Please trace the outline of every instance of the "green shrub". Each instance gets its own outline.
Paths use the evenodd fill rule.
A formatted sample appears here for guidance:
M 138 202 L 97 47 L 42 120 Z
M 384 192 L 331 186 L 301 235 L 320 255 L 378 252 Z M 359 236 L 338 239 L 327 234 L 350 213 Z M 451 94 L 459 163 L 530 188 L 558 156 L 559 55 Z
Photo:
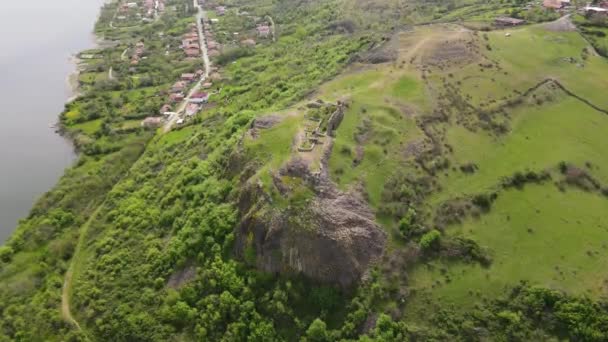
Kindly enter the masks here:
M 435 248 L 438 246 L 441 235 L 439 231 L 434 229 L 428 232 L 422 236 L 419 243 L 421 248 L 425 250 Z

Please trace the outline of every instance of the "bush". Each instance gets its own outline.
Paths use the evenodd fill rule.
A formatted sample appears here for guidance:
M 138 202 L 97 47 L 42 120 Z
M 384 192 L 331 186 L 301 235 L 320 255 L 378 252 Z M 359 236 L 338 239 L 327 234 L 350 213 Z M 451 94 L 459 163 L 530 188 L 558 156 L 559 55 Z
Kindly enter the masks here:
M 399 221 L 399 227 L 398 227 L 400 232 L 403 237 L 407 237 L 411 235 L 411 234 L 415 228 L 414 224 L 416 219 L 416 210 L 410 207 L 407 212 L 405 216 Z
M 10 262 L 14 254 L 14 250 L 10 247 L 8 246 L 1 246 L 0 249 L 0 261 L 5 262 Z
M 441 234 L 439 231 L 435 230 L 431 230 L 422 236 L 419 243 L 421 248 L 425 250 L 431 249 L 432 248 L 436 248 L 438 245 Z

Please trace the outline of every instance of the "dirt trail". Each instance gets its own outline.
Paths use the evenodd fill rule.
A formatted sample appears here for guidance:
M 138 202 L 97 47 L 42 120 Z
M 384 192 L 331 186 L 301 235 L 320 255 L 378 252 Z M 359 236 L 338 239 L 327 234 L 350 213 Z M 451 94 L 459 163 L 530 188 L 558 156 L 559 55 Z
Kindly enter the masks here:
M 61 313 L 64 320 L 74 326 L 78 331 L 85 332 L 81 327 L 77 320 L 73 316 L 71 310 L 70 302 L 72 286 L 73 275 L 79 261 L 81 260 L 86 238 L 91 222 L 96 219 L 99 213 L 104 206 L 105 202 L 104 200 L 92 214 L 87 222 L 81 227 L 77 245 L 76 245 L 74 254 L 72 257 L 69 268 L 64 277 L 64 283 L 62 288 L 61 303 Z
M 69 292 L 70 287 L 71 288 L 72 275 L 73 271 L 71 265 L 70 268 L 66 273 L 62 290 L 61 312 L 63 319 L 72 325 L 80 331 L 82 330 L 78 322 L 74 318 L 71 313 L 70 307 Z

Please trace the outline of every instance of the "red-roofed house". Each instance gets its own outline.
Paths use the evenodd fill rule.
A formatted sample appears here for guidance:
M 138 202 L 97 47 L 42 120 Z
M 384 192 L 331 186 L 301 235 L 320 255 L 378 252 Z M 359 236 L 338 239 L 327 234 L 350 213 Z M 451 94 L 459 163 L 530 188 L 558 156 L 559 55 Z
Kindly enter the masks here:
M 185 112 L 187 116 L 192 116 L 196 114 L 200 109 L 200 107 L 198 104 L 194 103 L 191 103 L 187 105 Z
M 200 54 L 200 50 L 198 49 L 186 49 L 185 52 L 186 56 L 189 57 L 198 57 Z
M 142 121 L 141 126 L 147 128 L 155 128 L 160 126 L 161 124 L 162 126 L 162 117 L 147 117 Z
M 166 104 L 162 106 L 159 112 L 160 114 L 164 114 L 164 113 L 172 111 L 171 110 L 171 106 L 172 105 Z
M 186 87 L 187 85 L 186 83 L 182 81 L 178 81 L 172 86 L 171 91 L 174 93 L 179 93 L 183 91 Z
M 182 81 L 191 82 L 195 80 L 196 76 L 195 74 L 191 73 L 185 73 L 181 75 L 181 79 Z
M 270 34 L 270 27 L 267 25 L 259 25 L 256 30 L 257 30 L 258 36 L 265 38 L 269 36 Z
M 207 103 L 209 99 L 209 94 L 205 92 L 199 92 L 194 94 L 190 97 L 190 98 L 189 102 L 194 103 Z
M 170 100 L 174 103 L 180 102 L 184 100 L 184 94 L 180 93 L 174 93 L 170 95 Z
M 560 0 L 544 0 L 543 3 L 543 7 L 548 8 L 546 9 L 551 9 L 555 10 L 563 8 L 564 5 L 562 1 Z

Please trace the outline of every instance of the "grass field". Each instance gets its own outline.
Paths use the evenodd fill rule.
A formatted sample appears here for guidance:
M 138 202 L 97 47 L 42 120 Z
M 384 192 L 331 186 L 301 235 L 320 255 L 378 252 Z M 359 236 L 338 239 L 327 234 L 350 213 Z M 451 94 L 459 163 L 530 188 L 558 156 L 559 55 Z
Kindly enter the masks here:
M 533 284 L 567 291 L 576 294 L 586 294 L 597 297 L 608 293 L 605 282 L 608 278 L 608 272 L 605 266 L 608 261 L 606 240 L 608 236 L 608 223 L 604 214 L 608 211 L 608 200 L 600 196 L 573 189 L 561 193 L 553 184 L 526 186 L 525 190 L 511 190 L 501 194 L 490 213 L 478 219 L 469 219 L 463 224 L 449 229 L 447 234 L 464 236 L 474 239 L 482 246 L 490 249 L 493 260 L 492 265 L 487 269 L 480 266 L 457 263 L 448 264 L 440 261 L 435 261 L 417 268 L 412 275 L 412 287 L 416 293 L 411 304 L 416 310 L 410 311 L 418 313 L 431 309 L 427 302 L 450 304 L 465 309 L 485 298 L 494 298 L 523 279 Z
M 95 120 L 89 121 L 71 126 L 70 129 L 75 130 L 79 130 L 86 134 L 91 136 L 92 135 L 99 130 L 102 124 L 102 120 L 101 119 L 97 119 Z
M 334 148 L 329 164 L 331 176 L 343 189 L 356 183 L 362 183 L 368 192 L 370 203 L 374 206 L 380 205 L 380 195 L 389 176 L 402 167 L 408 158 L 403 152 L 406 146 L 411 142 L 421 138 L 422 134 L 415 122 L 415 117 L 429 109 L 429 103 L 424 84 L 411 70 L 396 68 L 392 66 L 383 66 L 351 72 L 334 80 L 323 86 L 320 92 L 321 98 L 332 101 L 344 98 L 351 104 L 337 132 Z
M 496 298 L 521 281 L 597 298 L 608 293 L 606 285 L 608 273 L 603 266 L 608 260 L 608 247 L 605 242 L 608 237 L 608 201 L 602 195 L 569 188 L 563 193 L 550 181 L 541 185 L 528 185 L 522 190 L 501 190 L 490 212 L 478 218 L 467 218 L 464 223 L 446 228 L 445 235 L 469 237 L 489 251 L 494 263 L 488 268 L 473 264 L 435 259 L 416 267 L 410 275 L 410 289 L 414 292 L 407 309 L 410 320 L 417 320 L 445 305 L 466 310 L 482 300 Z M 448 154 L 452 167 L 436 175 L 442 189 L 432 194 L 426 204 L 431 212 L 443 201 L 500 189 L 501 181 L 518 171 L 555 169 L 562 160 L 584 168 L 587 164 L 590 173 L 603 184 L 608 183 L 608 158 L 604 152 L 606 146 L 604 133 L 608 128 L 608 116 L 560 90 L 541 89 L 522 100 L 520 104 L 506 108 L 500 119 L 508 123 L 508 133 L 499 134 L 481 129 L 471 130 L 450 121 L 442 124 L 446 143 L 454 150 Z M 608 74 L 608 64 L 605 59 L 584 51 L 589 44 L 576 32 L 550 32 L 538 25 L 509 31 L 510 37 L 505 36 L 505 30 L 481 34 L 476 38 L 482 55 L 480 59 L 465 66 L 436 71 L 428 80 L 432 87 L 439 87 L 447 78 L 470 104 L 478 108 L 498 106 L 506 100 L 520 97 L 521 93 L 548 78 L 557 80 L 570 91 L 601 108 L 608 108 L 608 100 L 604 93 L 608 86 L 607 79 L 596 75 Z M 457 167 L 472 162 L 479 168 L 472 174 L 464 174 Z M 493 67 L 483 67 L 479 63 L 492 63 Z
M 487 61 L 495 63 L 499 67 L 483 68 L 476 64 L 470 64 L 455 73 L 455 79 L 461 82 L 459 86 L 463 96 L 470 96 L 472 104 L 488 103 L 492 100 L 499 101 L 507 97 L 515 96 L 514 91 L 523 92 L 547 78 L 557 79 L 569 90 L 603 108 L 608 108 L 608 99 L 597 89 L 607 89 L 608 79 L 594 76 L 600 74 L 608 74 L 608 63 L 604 58 L 583 52 L 589 45 L 577 32 L 550 32 L 539 26 L 534 26 L 507 31 L 511 36 L 506 36 L 504 31 L 497 31 L 481 34 L 481 44 L 489 46 L 491 51 L 484 47 Z
M 556 167 L 561 160 L 583 167 L 587 161 L 594 165 L 593 175 L 603 182 L 608 182 L 608 158 L 604 152 L 605 142 L 604 133 L 608 128 L 608 116 L 595 110 L 578 100 L 559 92 L 557 101 L 540 106 L 524 105 L 511 111 L 511 132 L 503 136 L 495 137 L 484 131 L 472 132 L 461 127 L 453 127 L 448 130 L 447 136 L 449 144 L 454 146 L 453 165 L 461 165 L 467 163 L 475 163 L 479 169 L 474 175 L 467 175 L 459 171 L 440 177 L 444 190 L 436 195 L 435 200 L 444 200 L 451 197 L 474 194 L 492 189 L 505 177 L 512 176 L 515 172 L 528 170 L 539 171 Z

